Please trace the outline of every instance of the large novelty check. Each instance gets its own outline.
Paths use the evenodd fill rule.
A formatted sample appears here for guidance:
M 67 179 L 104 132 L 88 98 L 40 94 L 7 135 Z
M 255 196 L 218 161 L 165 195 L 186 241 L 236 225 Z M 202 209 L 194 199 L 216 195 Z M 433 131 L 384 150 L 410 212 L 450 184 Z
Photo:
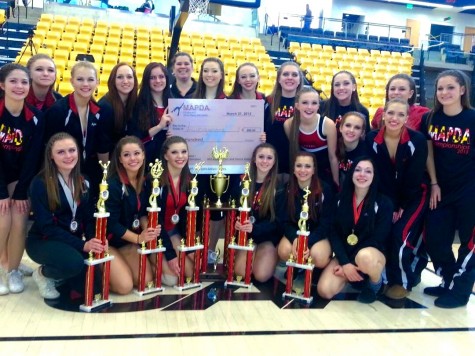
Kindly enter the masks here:
M 260 142 L 259 138 L 263 131 L 264 121 L 264 100 L 237 100 L 229 99 L 225 100 L 217 99 L 212 100 L 182 99 L 170 99 L 168 107 L 170 115 L 174 118 L 169 128 L 173 135 L 181 136 L 187 140 L 189 147 L 189 167 L 193 170 L 195 164 L 201 161 L 206 161 L 199 173 L 206 174 L 216 174 L 218 161 L 212 158 L 212 150 L 216 145 L 219 151 L 226 147 L 229 151 L 228 158 L 223 160 L 224 174 L 230 174 L 243 173 L 245 164 L 250 161 L 254 149 Z

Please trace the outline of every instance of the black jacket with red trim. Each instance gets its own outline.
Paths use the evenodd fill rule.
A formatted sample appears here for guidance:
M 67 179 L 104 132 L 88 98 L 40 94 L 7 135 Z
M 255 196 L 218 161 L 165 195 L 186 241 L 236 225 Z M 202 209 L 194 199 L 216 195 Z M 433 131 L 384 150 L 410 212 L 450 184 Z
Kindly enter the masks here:
M 395 211 L 406 208 L 410 202 L 415 199 L 419 199 L 423 191 L 422 185 L 428 183 L 428 177 L 426 173 L 426 164 L 428 152 L 427 143 L 424 136 L 419 132 L 404 127 L 399 142 L 394 161 L 390 158 L 388 150 L 384 140 L 385 127 L 377 131 L 371 131 L 366 136 L 366 143 L 368 147 L 368 152 L 375 162 L 379 178 L 380 191 L 391 199 L 393 203 Z

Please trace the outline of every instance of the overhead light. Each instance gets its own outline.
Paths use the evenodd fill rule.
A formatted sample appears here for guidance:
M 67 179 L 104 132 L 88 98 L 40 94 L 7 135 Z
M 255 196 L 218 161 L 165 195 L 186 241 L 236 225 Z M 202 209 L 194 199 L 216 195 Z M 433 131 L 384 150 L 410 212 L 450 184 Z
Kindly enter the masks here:
M 403 0 L 388 0 L 388 2 L 391 2 L 405 4 L 410 4 L 414 5 L 430 7 L 441 8 L 453 8 L 453 6 L 451 5 L 441 4 L 426 2 L 419 1 Z

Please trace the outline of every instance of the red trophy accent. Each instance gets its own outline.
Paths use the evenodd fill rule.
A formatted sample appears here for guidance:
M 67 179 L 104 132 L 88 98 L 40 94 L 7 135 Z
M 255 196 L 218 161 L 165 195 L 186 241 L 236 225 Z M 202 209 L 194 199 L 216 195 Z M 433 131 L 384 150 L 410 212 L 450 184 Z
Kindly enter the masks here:
M 287 273 L 286 288 L 283 297 L 293 298 L 303 300 L 309 304 L 313 301 L 313 297 L 310 296 L 311 283 L 313 270 L 314 266 L 311 257 L 307 259 L 304 258 L 304 254 L 308 247 L 308 237 L 310 233 L 307 229 L 306 223 L 309 215 L 308 196 L 311 193 L 307 186 L 304 190 L 305 192 L 303 198 L 304 200 L 298 223 L 299 229 L 297 232 L 297 254 L 295 262 L 292 254 L 286 263 L 287 267 Z M 303 294 L 293 291 L 293 275 L 295 267 L 296 268 L 305 270 L 305 277 Z
M 193 288 L 201 287 L 200 276 L 202 258 L 201 254 L 204 247 L 196 233 L 196 221 L 199 208 L 196 204 L 195 199 L 198 193 L 198 185 L 197 176 L 204 162 L 200 162 L 194 166 L 195 175 L 191 182 L 191 189 L 188 198 L 188 206 L 186 207 L 187 215 L 186 238 L 181 240 L 181 244 L 178 248 L 178 254 L 180 270 L 180 274 L 178 280 L 178 285 L 173 287 L 181 291 Z M 194 258 L 193 277 L 185 278 L 185 268 L 186 254 L 189 252 L 194 252 Z
M 253 255 L 255 248 L 252 238 L 248 240 L 248 233 L 240 230 L 238 233 L 237 244 L 235 242 L 234 236 L 231 241 L 232 242 L 227 245 L 229 257 L 227 268 L 228 268 L 227 279 L 224 286 L 232 285 L 249 288 L 252 287 L 251 279 L 252 269 Z M 248 203 L 248 199 L 250 191 L 250 186 L 251 180 L 249 174 L 250 164 L 246 163 L 245 172 L 242 178 L 241 183 L 242 186 L 239 211 L 239 221 L 243 223 L 249 220 L 251 209 Z M 242 276 L 236 276 L 236 280 L 234 280 L 234 270 L 235 250 L 246 251 L 246 264 L 244 282 L 242 280 Z
M 109 299 L 110 262 L 114 257 L 105 252 L 94 254 L 90 251 L 89 258 L 83 261 L 87 266 L 85 285 L 85 297 L 84 304 L 80 305 L 80 311 L 90 312 L 110 306 L 113 303 Z M 110 163 L 103 164 L 101 160 L 99 163 L 103 169 L 103 178 L 100 186 L 99 199 L 97 205 L 98 212 L 94 213 L 96 220 L 95 238 L 100 239 L 104 247 L 107 242 L 106 234 L 107 228 L 107 219 L 110 214 L 106 212 L 105 203 L 109 196 L 108 185 L 106 180 L 107 174 L 107 169 Z M 94 274 L 95 266 L 103 263 L 102 286 L 102 292 L 94 296 Z
M 160 238 L 157 245 L 157 240 L 153 240 L 146 243 L 144 241 L 141 246 L 137 251 L 140 256 L 139 263 L 139 276 L 137 288 L 133 291 L 140 296 L 163 291 L 162 283 L 161 279 L 162 275 L 162 268 L 163 254 L 166 250 Z M 149 199 L 149 207 L 147 207 L 148 217 L 148 228 L 154 228 L 158 227 L 159 213 L 161 210 L 157 203 L 157 199 L 160 195 L 159 180 L 163 172 L 162 162 L 156 159 L 154 164 L 150 164 L 151 169 L 150 173 L 153 179 L 152 182 L 152 190 Z M 147 257 L 154 255 L 156 257 L 152 259 L 155 266 L 155 272 L 152 280 L 146 284 Z

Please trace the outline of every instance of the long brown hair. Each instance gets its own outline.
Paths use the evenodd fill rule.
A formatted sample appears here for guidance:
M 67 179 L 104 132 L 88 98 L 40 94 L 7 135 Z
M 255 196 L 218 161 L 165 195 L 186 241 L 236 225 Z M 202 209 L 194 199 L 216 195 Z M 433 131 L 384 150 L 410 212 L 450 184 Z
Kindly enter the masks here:
M 289 149 L 290 167 L 295 160 L 295 157 L 300 150 L 299 137 L 300 126 L 301 122 L 300 115 L 300 111 L 295 108 L 293 118 L 290 129 L 289 138 Z M 317 97 L 320 102 L 320 98 L 318 92 L 310 86 L 303 86 L 301 90 L 296 93 L 295 100 L 295 106 L 299 101 L 300 97 L 304 94 L 309 93 L 314 93 Z M 323 117 L 319 118 L 323 120 Z
M 242 93 L 242 86 L 239 82 L 239 73 L 242 68 L 246 66 L 248 66 L 254 68 L 256 72 L 257 77 L 259 77 L 259 71 L 257 67 L 254 63 L 249 62 L 245 62 L 238 67 L 236 71 L 236 77 L 233 86 L 232 91 L 229 97 L 229 98 L 234 99 L 239 98 L 239 97 Z M 259 82 L 258 81 L 256 88 L 256 92 L 259 85 Z
M 145 166 L 146 162 L 145 157 L 145 149 L 143 144 L 141 140 L 134 136 L 125 136 L 119 140 L 113 152 L 111 159 L 111 166 L 108 173 L 108 178 L 111 178 L 117 175 L 122 183 L 126 185 L 127 174 L 125 169 L 123 165 L 120 161 L 121 154 L 124 146 L 128 144 L 136 144 L 141 149 L 144 156 L 143 164 L 142 165 L 137 173 L 137 186 L 136 193 L 139 195 L 143 187 L 143 183 L 145 178 Z M 128 195 L 127 187 L 125 190 L 125 194 Z
M 150 81 L 153 69 L 157 68 L 157 67 L 161 69 L 165 77 L 166 83 L 162 95 L 163 106 L 166 108 L 168 105 L 168 100 L 171 96 L 169 74 L 167 68 L 162 63 L 152 62 L 145 67 L 136 104 L 138 108 L 138 126 L 141 130 L 148 131 L 152 126 L 157 125 L 160 119 L 155 108 Z
M 75 145 L 78 153 L 78 160 L 70 175 L 70 179 L 74 188 L 74 201 L 79 202 L 82 194 L 84 194 L 87 190 L 86 184 L 84 179 L 80 172 L 80 159 L 79 148 L 75 139 L 69 133 L 61 132 L 53 135 L 47 142 L 45 151 L 43 168 L 39 174 L 44 180 L 48 198 L 48 205 L 51 211 L 57 210 L 61 205 L 58 180 L 59 171 L 54 161 L 53 162 L 52 151 L 53 147 L 56 142 L 64 140 L 71 140 Z
M 165 158 L 165 155 L 173 144 L 180 143 L 184 143 L 188 150 L 188 145 L 187 141 L 183 138 L 179 136 L 171 136 L 165 140 L 162 146 L 160 155 L 164 170 L 161 179 L 161 186 L 167 186 L 170 192 L 170 185 L 168 177 L 169 171 L 167 161 Z M 189 161 L 183 168 L 180 174 L 180 191 L 183 192 L 187 191 L 190 178 L 191 175 L 189 167 Z
M 314 173 L 311 179 L 309 188 L 311 192 L 308 198 L 309 212 L 311 220 L 316 221 L 319 213 L 322 206 L 322 186 L 318 176 L 316 156 L 309 152 L 301 151 L 296 154 L 293 162 L 292 167 L 295 167 L 295 163 L 298 157 L 311 157 L 314 165 Z M 288 196 L 287 206 L 288 216 L 292 222 L 297 222 L 295 218 L 296 212 L 295 200 L 294 197 L 298 196 L 299 187 L 297 179 L 294 173 L 289 181 Z M 318 201 L 318 211 L 315 207 Z
M 298 93 L 302 88 L 304 80 L 304 77 L 299 65 L 296 62 L 288 61 L 283 63 L 280 67 L 277 72 L 277 77 L 272 91 L 269 97 L 271 101 L 270 106 L 271 112 L 272 122 L 274 122 L 275 114 L 282 98 L 282 87 L 279 81 L 283 71 L 286 66 L 292 66 L 298 69 L 299 76 L 300 80 L 300 83 L 296 90 Z
M 111 103 L 114 116 L 114 130 L 116 135 L 120 135 L 123 131 L 127 123 L 131 118 L 136 104 L 138 92 L 138 80 L 134 68 L 127 63 L 121 62 L 116 65 L 113 68 L 108 79 L 108 87 L 109 91 L 103 96 Z M 117 71 L 121 66 L 126 66 L 132 70 L 134 85 L 132 91 L 128 95 L 125 103 L 122 102 L 116 86 Z
M 204 65 L 209 62 L 217 63 L 220 69 L 222 76 L 217 88 L 216 97 L 217 98 L 224 93 L 224 87 L 225 75 L 224 66 L 223 62 L 219 59 L 214 57 L 207 57 L 202 63 L 200 69 L 199 77 L 196 89 L 193 95 L 193 99 L 206 99 L 206 86 L 203 79 L 203 75 Z
M 364 115 L 359 112 L 354 111 L 350 111 L 343 115 L 342 120 L 337 120 L 336 124 L 337 134 L 337 143 L 336 156 L 340 162 L 346 160 L 346 149 L 343 137 L 340 131 L 340 129 L 345 123 L 348 118 L 353 116 L 357 117 L 361 120 L 362 126 L 362 136 L 364 136 L 366 129 L 366 119 Z
M 259 150 L 267 148 L 271 150 L 274 156 L 274 165 L 270 171 L 267 174 L 266 178 L 261 186 L 262 192 L 259 210 L 259 217 L 264 218 L 269 215 L 271 221 L 275 220 L 276 215 L 275 213 L 276 209 L 275 204 L 275 194 L 277 186 L 278 166 L 278 156 L 275 147 L 268 143 L 261 143 L 253 150 L 250 169 L 251 186 L 250 187 L 250 196 L 252 200 L 256 193 L 256 183 L 257 173 L 256 158 Z

